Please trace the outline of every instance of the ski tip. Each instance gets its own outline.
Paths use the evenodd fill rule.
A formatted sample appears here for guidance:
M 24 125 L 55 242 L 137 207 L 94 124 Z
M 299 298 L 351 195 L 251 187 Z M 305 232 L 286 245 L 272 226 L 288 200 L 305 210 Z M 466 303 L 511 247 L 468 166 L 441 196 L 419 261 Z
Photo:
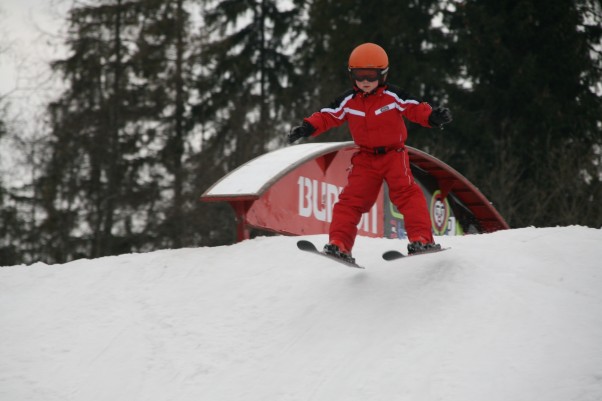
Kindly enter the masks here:
M 298 249 L 302 250 L 311 251 L 317 251 L 317 249 L 315 245 L 311 242 L 306 240 L 299 240 L 298 242 L 297 240 L 297 245 Z
M 441 252 L 450 249 L 452 249 L 448 247 L 434 250 L 432 250 L 418 253 L 409 255 L 406 255 L 398 251 L 394 250 L 388 251 L 384 253 L 383 253 L 382 257 L 384 260 L 391 261 L 398 259 L 400 259 L 406 257 L 417 256 L 435 253 Z
M 388 251 L 382 254 L 382 258 L 385 260 L 389 261 L 402 258 L 406 256 L 405 255 L 398 251 L 392 250 L 393 251 Z

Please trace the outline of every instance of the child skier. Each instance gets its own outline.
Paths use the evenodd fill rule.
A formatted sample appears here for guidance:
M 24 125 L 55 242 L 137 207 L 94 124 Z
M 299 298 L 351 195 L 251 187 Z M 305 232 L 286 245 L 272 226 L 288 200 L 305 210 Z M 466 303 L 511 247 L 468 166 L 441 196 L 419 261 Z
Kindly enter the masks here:
M 288 135 L 288 142 L 292 143 L 303 137 L 314 137 L 347 121 L 352 136 L 359 149 L 352 159 L 353 168 L 348 176 L 348 182 L 334 207 L 329 233 L 329 243 L 324 246 L 324 253 L 352 261 L 351 253 L 357 233 L 357 226 L 363 213 L 368 212 L 376 200 L 383 180 L 387 182 L 391 201 L 403 215 L 409 241 L 408 254 L 440 249 L 440 245 L 434 243 L 429 212 L 422 191 L 415 181 L 411 172 L 408 154 L 404 148 L 407 132 L 403 117 L 426 127 L 439 127 L 452 121 L 450 109 L 439 107 L 434 109 L 427 103 L 418 101 L 397 87 L 386 83 L 389 64 L 387 55 L 383 48 L 373 43 L 364 43 L 353 50 L 349 57 L 348 70 L 354 87 L 341 95 L 329 106 L 304 119 L 301 125 L 294 127 Z

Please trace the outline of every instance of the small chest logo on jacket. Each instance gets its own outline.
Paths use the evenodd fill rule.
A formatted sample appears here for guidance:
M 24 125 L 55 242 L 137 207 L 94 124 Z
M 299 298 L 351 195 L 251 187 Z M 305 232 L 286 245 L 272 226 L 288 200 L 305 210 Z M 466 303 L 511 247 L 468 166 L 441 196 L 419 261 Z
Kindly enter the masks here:
M 390 110 L 392 110 L 396 108 L 396 107 L 395 103 L 390 103 L 380 108 L 375 111 L 375 115 L 379 115 Z

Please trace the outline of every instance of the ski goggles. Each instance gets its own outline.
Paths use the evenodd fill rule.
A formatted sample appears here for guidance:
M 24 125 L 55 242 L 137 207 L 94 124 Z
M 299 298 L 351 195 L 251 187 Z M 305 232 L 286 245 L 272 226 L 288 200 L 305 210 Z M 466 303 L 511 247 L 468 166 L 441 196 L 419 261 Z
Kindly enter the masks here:
M 374 82 L 378 81 L 381 77 L 385 75 L 388 69 L 372 68 L 355 68 L 349 70 L 350 74 L 352 80 L 361 82 L 363 81 Z

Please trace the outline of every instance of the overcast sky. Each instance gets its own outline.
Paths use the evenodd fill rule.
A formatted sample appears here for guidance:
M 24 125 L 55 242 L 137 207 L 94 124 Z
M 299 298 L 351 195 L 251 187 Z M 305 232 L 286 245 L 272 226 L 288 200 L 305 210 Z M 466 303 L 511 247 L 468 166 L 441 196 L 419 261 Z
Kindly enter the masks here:
M 0 96 L 10 105 L 7 115 L 3 116 L 10 127 L 8 136 L 4 136 L 0 144 L 0 181 L 6 184 L 21 185 L 21 178 L 28 177 L 28 171 L 21 168 L 27 165 L 26 152 L 21 145 L 29 139 L 36 138 L 43 134 L 42 114 L 49 100 L 54 99 L 61 89 L 60 83 L 57 79 L 51 81 L 49 61 L 65 56 L 59 35 L 61 29 L 64 25 L 64 17 L 73 0 L 0 0 Z
M 48 87 L 49 70 L 48 65 L 51 60 L 61 56 L 61 48 L 56 45 L 60 43 L 58 35 L 63 24 L 64 11 L 71 4 L 71 0 L 1 0 L 0 8 L 0 95 L 7 95 L 14 108 L 18 111 L 30 108 Z

